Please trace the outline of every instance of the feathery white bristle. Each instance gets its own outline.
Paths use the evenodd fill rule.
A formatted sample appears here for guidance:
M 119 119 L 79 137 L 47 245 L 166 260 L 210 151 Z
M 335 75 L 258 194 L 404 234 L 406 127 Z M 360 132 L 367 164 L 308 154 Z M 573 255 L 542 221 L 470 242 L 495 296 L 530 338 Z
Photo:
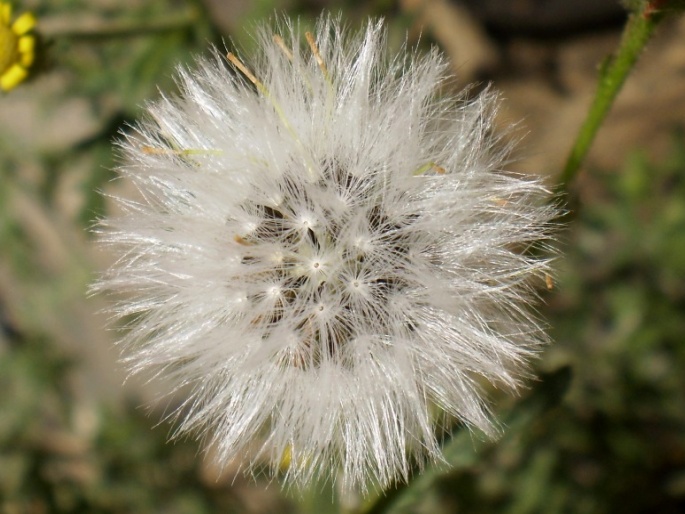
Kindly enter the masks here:
M 99 237 L 121 257 L 95 287 L 124 294 L 113 310 L 118 317 L 135 317 L 123 339 L 131 370 L 163 372 L 180 385 L 193 388 L 178 430 L 207 433 L 223 461 L 242 458 L 249 466 L 266 460 L 276 472 L 290 454 L 286 478 L 300 485 L 332 472 L 347 488 L 406 479 L 414 465 L 441 458 L 433 407 L 487 433 L 493 432 L 478 384 L 483 380 L 514 389 L 527 360 L 546 339 L 527 307 L 535 298 L 532 283 L 542 280 L 549 262 L 521 251 L 546 237 L 556 210 L 546 202 L 548 194 L 537 181 L 500 172 L 506 153 L 491 127 L 498 100 L 489 90 L 472 100 L 438 93 L 447 78 L 447 62 L 437 51 L 387 56 L 382 23 L 372 22 L 359 35 L 351 35 L 332 17 L 322 17 L 311 45 L 306 44 L 294 24 L 283 23 L 280 42 L 267 27 L 259 32 L 259 53 L 250 59 L 232 58 L 243 73 L 217 58 L 180 72 L 181 97 L 161 99 L 148 107 L 149 116 L 121 144 L 129 162 L 118 171 L 138 187 L 142 201 L 119 200 L 123 214 L 102 220 Z

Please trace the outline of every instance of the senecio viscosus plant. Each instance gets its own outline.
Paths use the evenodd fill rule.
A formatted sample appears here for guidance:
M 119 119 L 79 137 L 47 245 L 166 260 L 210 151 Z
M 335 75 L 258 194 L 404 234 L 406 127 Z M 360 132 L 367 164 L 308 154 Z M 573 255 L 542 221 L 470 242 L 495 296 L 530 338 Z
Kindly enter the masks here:
M 351 34 L 334 18 L 323 16 L 314 32 L 301 39 L 297 25 L 288 21 L 257 31 L 258 50 L 250 59 L 218 55 L 179 72 L 180 97 L 162 99 L 148 106 L 146 118 L 121 142 L 126 164 L 117 171 L 138 189 L 138 199 L 116 198 L 121 212 L 100 221 L 99 236 L 119 257 L 95 288 L 124 294 L 111 310 L 129 323 L 122 342 L 132 372 L 153 371 L 191 392 L 179 411 L 178 430 L 207 436 L 221 463 L 236 459 L 249 469 L 266 462 L 288 482 L 305 485 L 322 476 L 358 490 L 407 478 L 412 468 L 442 458 L 439 443 L 441 420 L 454 419 L 489 434 L 493 430 L 479 385 L 485 382 L 516 389 L 527 360 L 546 339 L 530 309 L 538 282 L 543 282 L 550 262 L 530 250 L 547 237 L 555 211 L 541 182 L 501 171 L 509 152 L 492 127 L 498 99 L 489 89 L 472 99 L 449 92 L 447 60 L 435 49 L 424 55 L 408 51 L 388 56 L 382 22 L 370 22 L 361 33 Z

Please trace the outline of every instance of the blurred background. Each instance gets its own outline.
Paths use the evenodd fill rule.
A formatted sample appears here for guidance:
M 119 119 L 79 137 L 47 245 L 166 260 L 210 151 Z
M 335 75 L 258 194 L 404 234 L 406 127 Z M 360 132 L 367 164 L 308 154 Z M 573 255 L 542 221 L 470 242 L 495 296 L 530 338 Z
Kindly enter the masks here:
M 160 391 L 140 379 L 127 380 L 114 343 L 116 331 L 106 329 L 105 298 L 87 296 L 88 285 L 112 258 L 93 245 L 89 227 L 109 209 L 106 194 L 127 186 L 113 181 L 116 157 L 112 142 L 161 91 L 174 92 L 174 66 L 208 54 L 210 43 L 249 51 L 254 43 L 245 31 L 281 10 L 310 24 L 322 9 L 340 11 L 353 27 L 370 15 L 387 20 L 390 46 L 438 46 L 451 58 L 458 88 L 476 81 L 474 92 L 491 81 L 505 99 L 498 118 L 503 127 L 518 122 L 521 142 L 511 169 L 544 176 L 553 186 L 593 95 L 598 66 L 616 46 L 627 14 L 617 0 L 344 0 L 29 0 L 13 2 L 16 14 L 30 9 L 37 17 L 41 46 L 31 79 L 0 98 L 0 513 L 214 513 L 327 512 L 337 508 L 324 488 L 302 495 L 282 491 L 278 483 L 244 477 L 231 468 L 217 470 L 196 441 L 167 442 L 174 425 L 163 419 L 173 405 L 152 402 Z M 558 238 L 561 255 L 552 290 L 540 289 L 546 303 L 539 308 L 554 341 L 535 365 L 538 376 L 570 365 L 573 374 L 567 391 L 490 443 L 472 435 L 463 458 L 406 512 L 427 513 L 682 513 L 685 503 L 685 18 L 662 23 L 602 128 L 583 169 L 572 186 L 572 214 Z M 546 382 L 532 381 L 522 400 L 493 392 L 494 414 L 504 422 L 527 407 L 526 397 L 545 394 Z

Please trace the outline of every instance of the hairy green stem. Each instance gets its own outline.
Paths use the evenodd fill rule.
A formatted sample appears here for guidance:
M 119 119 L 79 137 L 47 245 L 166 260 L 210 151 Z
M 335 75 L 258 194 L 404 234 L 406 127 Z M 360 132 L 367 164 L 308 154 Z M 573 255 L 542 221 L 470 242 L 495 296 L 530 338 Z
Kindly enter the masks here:
M 580 130 L 570 153 L 564 169 L 559 178 L 559 186 L 563 191 L 576 175 L 602 123 L 610 109 L 617 95 L 638 59 L 640 54 L 653 33 L 656 26 L 663 16 L 656 15 L 655 7 L 659 0 L 654 0 L 645 4 L 641 10 L 631 14 L 625 27 L 617 53 L 606 61 L 600 71 L 597 91 L 586 118 Z

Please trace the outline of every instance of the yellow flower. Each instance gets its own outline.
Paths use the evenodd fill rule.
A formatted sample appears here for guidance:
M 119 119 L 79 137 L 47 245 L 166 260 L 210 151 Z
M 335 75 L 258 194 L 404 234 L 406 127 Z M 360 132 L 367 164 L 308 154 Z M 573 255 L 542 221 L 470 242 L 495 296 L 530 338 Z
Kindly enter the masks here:
M 35 37 L 29 33 L 35 25 L 35 17 L 30 13 L 24 13 L 11 24 L 11 4 L 0 1 L 0 89 L 7 91 L 13 88 L 26 78 L 28 74 L 27 68 L 33 63 L 34 57 Z

